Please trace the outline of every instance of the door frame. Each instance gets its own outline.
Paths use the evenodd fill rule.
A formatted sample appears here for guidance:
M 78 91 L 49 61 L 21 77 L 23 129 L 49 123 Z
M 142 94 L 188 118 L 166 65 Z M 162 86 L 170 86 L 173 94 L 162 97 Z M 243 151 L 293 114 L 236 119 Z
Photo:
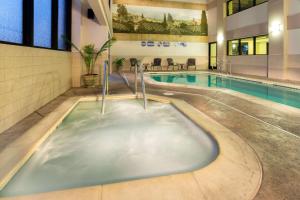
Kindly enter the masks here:
M 208 43 L 208 68 L 209 70 L 213 70 L 213 68 L 211 65 L 211 46 L 212 44 L 216 44 L 216 67 L 214 69 L 217 69 L 217 52 L 218 54 L 217 48 L 218 46 L 216 41 L 214 42 L 212 42 Z

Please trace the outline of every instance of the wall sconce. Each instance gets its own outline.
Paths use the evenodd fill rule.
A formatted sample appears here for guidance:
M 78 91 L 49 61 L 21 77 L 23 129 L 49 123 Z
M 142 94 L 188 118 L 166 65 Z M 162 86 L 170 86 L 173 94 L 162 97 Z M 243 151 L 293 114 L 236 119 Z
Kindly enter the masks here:
M 224 40 L 224 35 L 221 33 L 219 33 L 217 37 L 217 42 L 220 44 L 222 44 Z
M 270 29 L 269 31 L 272 35 L 276 36 L 280 34 L 283 30 L 283 25 L 279 22 L 273 22 L 271 26 L 270 25 Z

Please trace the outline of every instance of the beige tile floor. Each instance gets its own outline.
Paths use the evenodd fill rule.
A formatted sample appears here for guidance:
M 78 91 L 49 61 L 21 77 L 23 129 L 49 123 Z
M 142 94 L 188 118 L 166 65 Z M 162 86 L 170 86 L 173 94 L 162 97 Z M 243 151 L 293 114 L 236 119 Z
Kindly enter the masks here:
M 171 91 L 175 93 L 174 98 L 186 100 L 189 103 L 213 119 L 234 132 L 242 138 L 255 149 L 262 163 L 264 176 L 263 175 L 262 185 L 255 199 L 269 200 L 290 199 L 300 199 L 300 194 L 299 190 L 300 186 L 300 159 L 299 138 L 292 134 L 298 135 L 300 128 L 298 122 L 299 116 L 295 114 L 291 114 L 283 110 L 268 108 L 241 98 L 220 92 L 211 92 L 200 90 L 189 89 L 183 91 L 188 93 L 182 93 L 182 90 L 174 87 L 160 87 L 150 86 L 146 89 L 148 93 L 158 94 L 162 95 L 165 91 Z M 20 136 L 27 129 L 43 117 L 39 113 L 34 113 L 26 119 L 0 136 L 0 151 L 8 144 Z M 111 196 L 100 186 L 98 187 L 77 189 L 72 199 L 96 199 L 100 197 L 114 198 L 118 198 L 118 194 Z M 98 90 L 73 89 L 62 96 L 67 97 L 85 94 L 97 93 Z M 57 199 L 65 194 L 63 192 L 56 192 L 49 194 L 49 198 L 43 197 L 28 198 L 31 199 Z M 128 89 L 120 84 L 115 91 L 112 87 L 112 93 L 129 93 Z M 44 111 L 49 109 L 48 114 L 57 105 L 53 102 L 44 107 Z M 118 190 L 122 196 L 122 189 L 113 185 L 109 190 Z M 90 197 L 81 196 L 86 190 L 94 192 L 89 192 Z M 59 97 L 56 101 L 59 104 Z M 151 191 L 148 195 L 151 197 Z M 165 189 L 166 193 L 169 190 Z M 165 198 L 168 199 L 168 194 Z
M 222 198 L 235 200 L 236 199 L 252 199 L 259 189 L 262 177 L 262 169 L 256 154 L 251 147 L 246 144 L 241 138 L 195 109 L 184 101 L 173 99 L 173 100 L 163 97 L 148 95 L 148 99 L 171 103 L 178 109 L 213 136 L 218 143 L 220 151 L 216 160 L 204 168 L 191 172 L 125 182 L 105 185 L 101 186 L 102 190 L 101 196 L 97 199 L 121 200 L 136 199 L 156 199 L 160 200 L 173 199 L 177 200 L 184 199 L 188 200 L 199 199 L 218 199 Z M 72 108 L 81 100 L 85 101 L 90 100 L 94 101 L 99 98 L 94 96 L 87 97 L 71 97 L 65 101 L 52 112 L 47 115 L 38 123 L 11 144 L 0 153 L 0 162 L 4 161 L 0 167 L 0 178 L 2 186 L 17 170 L 34 151 L 38 142 L 40 145 L 51 131 L 47 131 L 55 128 Z M 69 191 L 53 192 L 43 194 L 20 197 L 5 198 L 15 200 L 54 198 L 55 195 L 61 195 L 56 197 L 58 199 L 71 199 L 74 192 L 78 192 L 78 190 L 67 190 Z M 82 188 L 81 193 L 94 196 L 97 189 L 91 191 L 87 188 Z M 136 96 L 130 95 L 121 96 L 107 96 L 108 99 L 114 98 L 115 99 L 133 98 Z M 25 149 L 20 151 L 19 147 Z
M 280 106 L 276 107 L 268 106 L 259 103 L 259 100 L 253 102 L 225 92 L 209 90 L 186 88 L 171 87 L 165 86 L 148 85 L 147 92 L 153 94 L 162 95 L 166 92 L 175 93 L 172 97 L 184 100 L 199 110 L 240 136 L 257 152 L 258 156 L 262 163 L 263 169 L 263 176 L 262 185 L 255 199 L 260 200 L 280 200 L 284 199 L 291 200 L 300 199 L 300 135 L 300 116 L 299 112 L 292 112 L 288 109 L 282 109 Z

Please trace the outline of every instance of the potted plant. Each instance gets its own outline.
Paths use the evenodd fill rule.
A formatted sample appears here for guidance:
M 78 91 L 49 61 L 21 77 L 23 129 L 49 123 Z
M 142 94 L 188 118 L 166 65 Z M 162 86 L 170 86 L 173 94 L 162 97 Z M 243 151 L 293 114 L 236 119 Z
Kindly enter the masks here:
M 82 47 L 81 49 L 79 48 L 73 43 L 64 37 L 64 39 L 78 51 L 85 64 L 86 70 L 86 74 L 82 75 L 83 80 L 85 88 L 86 87 L 92 87 L 95 85 L 97 78 L 98 74 L 95 74 L 94 71 L 95 65 L 97 60 L 101 54 L 110 48 L 115 40 L 116 39 L 112 38 L 106 41 L 99 50 L 96 49 L 94 44 L 89 44 Z
M 126 58 L 116 58 L 113 63 L 114 63 L 118 72 L 120 72 L 123 66 L 125 59 Z

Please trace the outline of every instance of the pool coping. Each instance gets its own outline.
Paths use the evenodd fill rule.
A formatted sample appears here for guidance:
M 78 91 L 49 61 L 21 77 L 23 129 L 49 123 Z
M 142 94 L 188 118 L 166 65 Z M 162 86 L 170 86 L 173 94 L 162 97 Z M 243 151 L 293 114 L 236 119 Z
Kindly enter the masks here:
M 152 72 L 150 73 L 146 73 L 144 79 L 146 83 L 154 85 L 165 86 L 183 88 L 194 89 L 198 89 L 212 91 L 217 91 L 226 93 L 249 101 L 255 103 L 263 105 L 274 109 L 274 108 L 286 110 L 299 114 L 300 114 L 300 109 L 295 107 L 279 103 L 264 99 L 232 90 L 224 88 L 210 88 L 206 87 L 198 86 L 183 84 L 160 82 L 154 80 L 149 76 L 152 74 L 169 74 L 166 72 L 161 73 L 157 72 L 153 73 Z M 240 79 L 258 82 L 266 84 L 269 84 L 277 86 L 277 85 L 265 82 L 263 82 L 257 79 L 249 79 L 245 77 L 240 78 L 239 76 L 233 76 L 220 74 L 223 76 L 227 76 Z M 208 73 L 212 74 L 219 75 L 218 73 L 204 72 L 198 72 L 200 71 L 194 72 L 190 71 L 185 74 L 199 74 Z M 181 74 L 186 72 L 176 72 L 173 74 Z M 278 85 L 279 86 L 287 87 L 288 86 Z M 294 89 L 299 89 L 297 88 L 291 88 Z M 173 73 L 174 72 L 169 72 L 169 73 Z M 300 85 L 299 88 L 300 90 Z
M 58 194 L 62 194 L 62 199 L 70 199 L 72 194 L 77 191 L 86 192 L 96 191 L 101 193 L 98 199 L 170 199 L 170 195 L 176 194 L 173 199 L 197 199 L 201 198 L 214 199 L 253 199 L 257 193 L 260 187 L 262 178 L 262 167 L 255 151 L 243 140 L 237 135 L 213 120 L 184 101 L 167 97 L 152 95 L 147 95 L 148 99 L 164 103 L 169 103 L 172 105 L 196 124 L 202 128 L 216 140 L 219 146 L 219 154 L 215 161 L 203 168 L 194 171 L 157 177 L 122 182 L 118 183 L 88 187 L 78 188 L 52 192 L 16 197 L 6 197 L 1 199 L 24 199 L 41 198 L 54 195 L 56 200 Z M 0 166 L 0 188 L 2 188 L 26 162 L 35 151 L 47 138 L 80 101 L 94 101 L 99 100 L 99 96 L 83 96 L 79 97 L 73 97 L 68 99 L 51 113 L 30 129 L 21 137 L 11 144 L 0 153 L 0 160 L 2 164 Z M 113 95 L 106 98 L 111 100 L 136 99 L 136 95 Z M 173 190 L 175 189 L 181 191 L 179 195 Z M 184 183 L 190 186 L 188 187 L 181 185 Z M 156 196 L 151 198 L 149 193 Z
M 257 82 L 270 85 L 277 86 L 287 87 L 293 89 L 300 89 L 300 85 L 291 83 L 286 83 L 273 80 L 269 80 L 256 78 L 248 77 L 245 76 L 232 74 L 215 72 L 213 71 L 173 71 L 164 71 L 160 72 L 145 72 L 145 74 L 167 74 L 169 73 L 180 74 L 184 73 L 189 74 L 196 74 L 207 73 L 211 74 L 224 76 L 236 78 L 245 80 Z

